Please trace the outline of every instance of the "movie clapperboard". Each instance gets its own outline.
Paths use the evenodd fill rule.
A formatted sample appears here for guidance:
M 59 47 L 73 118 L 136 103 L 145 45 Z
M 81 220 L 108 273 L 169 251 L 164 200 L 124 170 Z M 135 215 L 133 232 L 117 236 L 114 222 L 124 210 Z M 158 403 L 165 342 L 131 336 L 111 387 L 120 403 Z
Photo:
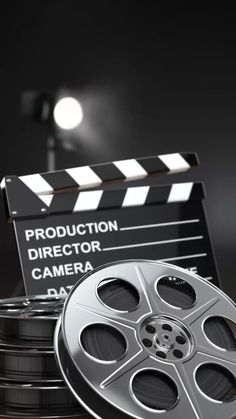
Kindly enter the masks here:
M 186 171 L 199 164 L 196 153 L 174 153 L 144 158 L 123 160 L 99 165 L 86 166 L 46 173 L 21 176 L 6 176 L 1 183 L 9 218 L 14 224 L 26 294 L 66 294 L 82 275 L 103 264 L 120 260 L 137 258 L 162 261 L 175 264 L 197 273 L 215 284 L 219 285 L 218 275 L 203 206 L 203 200 L 205 196 L 203 184 L 190 182 L 151 186 L 150 182 L 151 176 L 165 173 L 169 174 Z

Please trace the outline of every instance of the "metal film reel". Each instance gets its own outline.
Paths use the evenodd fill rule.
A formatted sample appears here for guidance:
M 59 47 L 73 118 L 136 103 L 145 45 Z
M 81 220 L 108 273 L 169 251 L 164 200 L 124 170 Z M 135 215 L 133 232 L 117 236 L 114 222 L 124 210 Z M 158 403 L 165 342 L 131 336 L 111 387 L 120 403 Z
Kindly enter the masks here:
M 12 381 L 29 382 L 31 383 L 36 382 L 48 382 L 63 381 L 57 365 L 54 352 L 53 350 L 48 350 L 25 348 L 0 347 L 0 382 L 4 380 Z
M 55 334 L 56 355 L 65 380 L 76 398 L 94 417 L 106 419 L 139 418 L 149 419 L 156 418 L 177 419 L 184 417 L 191 419 L 207 419 L 211 417 L 218 419 L 236 418 L 236 344 L 235 333 L 236 311 L 235 304 L 219 289 L 200 277 L 181 268 L 163 263 L 141 260 L 132 260 L 106 265 L 83 277 L 75 287 L 66 301 L 61 318 L 58 322 Z
M 56 322 L 62 310 L 64 302 L 64 297 L 36 296 L 32 297 L 19 297 L 10 299 L 0 300 L 0 343 L 2 346 L 21 347 L 53 348 L 53 336 Z
M 46 418 L 63 418 L 76 417 L 84 415 L 84 410 L 78 404 L 67 387 L 64 383 L 50 384 L 24 384 L 15 382 L 15 383 L 5 381 L 0 383 L 0 417 L 3 418 Z
M 84 410 L 73 396 L 63 380 L 56 362 L 53 344 L 53 338 L 55 326 L 64 304 L 64 298 L 44 296 L 35 296 L 0 300 L 0 334 L 1 338 L 0 345 L 0 417 L 9 418 L 60 418 L 77 417 L 85 414 Z

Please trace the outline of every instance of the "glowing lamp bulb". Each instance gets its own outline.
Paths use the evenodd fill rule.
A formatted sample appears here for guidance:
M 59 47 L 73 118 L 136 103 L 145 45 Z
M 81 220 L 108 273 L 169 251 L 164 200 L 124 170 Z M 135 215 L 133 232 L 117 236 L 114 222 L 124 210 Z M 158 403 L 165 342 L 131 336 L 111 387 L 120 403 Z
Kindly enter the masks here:
M 53 116 L 56 123 L 59 127 L 65 130 L 71 130 L 77 127 L 82 121 L 83 117 L 83 113 L 82 108 L 80 104 L 75 98 L 71 97 L 64 97 L 57 102 L 54 109 Z

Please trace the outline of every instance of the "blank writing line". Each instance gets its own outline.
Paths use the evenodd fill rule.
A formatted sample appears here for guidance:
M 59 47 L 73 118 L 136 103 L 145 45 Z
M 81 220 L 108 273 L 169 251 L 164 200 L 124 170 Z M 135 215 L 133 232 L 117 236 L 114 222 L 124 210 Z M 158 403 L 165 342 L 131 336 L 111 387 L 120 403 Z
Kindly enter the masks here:
M 151 246 L 161 244 L 173 243 L 178 242 L 189 241 L 203 239 L 203 236 L 191 236 L 193 237 L 188 237 L 175 239 L 158 241 L 152 242 L 139 243 L 127 245 L 110 247 L 106 248 L 103 248 L 103 251 L 119 250 L 121 249 L 134 248 L 138 247 Z
M 207 253 L 201 253 L 199 254 L 195 254 L 183 256 L 177 257 L 176 257 L 161 259 L 156 260 L 162 262 L 168 261 L 181 260 L 185 259 L 189 259 L 201 257 L 206 257 L 207 255 Z
M 149 228 L 160 227 L 175 225 L 187 224 L 192 223 L 196 223 L 200 221 L 199 219 L 192 219 L 190 220 L 186 220 L 171 222 L 159 223 L 155 224 L 141 225 L 125 227 L 121 227 L 120 230 L 121 231 L 133 230 Z

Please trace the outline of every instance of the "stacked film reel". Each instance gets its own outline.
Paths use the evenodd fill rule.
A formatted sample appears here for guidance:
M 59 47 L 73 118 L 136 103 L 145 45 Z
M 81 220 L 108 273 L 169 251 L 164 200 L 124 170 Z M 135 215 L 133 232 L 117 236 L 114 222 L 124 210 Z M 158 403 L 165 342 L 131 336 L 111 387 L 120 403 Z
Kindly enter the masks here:
M 77 417 L 85 413 L 73 396 L 64 382 L 59 371 L 54 354 L 53 337 L 56 322 L 62 310 L 65 299 L 58 297 L 37 296 L 39 297 L 22 297 L 4 300 L 0 300 L 0 417 L 9 418 L 58 418 Z
M 65 303 L 62 315 L 57 324 L 54 344 L 59 365 L 68 387 L 79 402 L 96 418 L 113 419 L 137 418 L 150 419 L 155 418 L 180 419 L 184 416 L 188 419 L 231 419 L 236 418 L 236 344 L 235 333 L 236 311 L 235 304 L 220 290 L 205 280 L 183 269 L 162 263 L 140 260 L 133 260 L 106 265 L 84 276 L 73 289 Z

